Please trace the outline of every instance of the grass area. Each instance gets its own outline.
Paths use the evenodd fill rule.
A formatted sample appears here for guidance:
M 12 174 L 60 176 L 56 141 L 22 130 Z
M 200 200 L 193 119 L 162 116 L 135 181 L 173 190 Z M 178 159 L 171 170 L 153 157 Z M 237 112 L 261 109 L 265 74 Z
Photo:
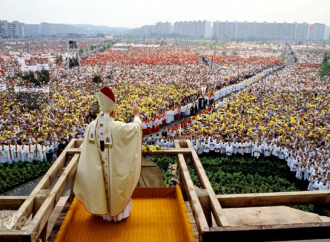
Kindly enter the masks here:
M 200 158 L 206 173 L 216 194 L 231 194 L 254 193 L 282 192 L 297 191 L 306 191 L 307 187 L 306 182 L 300 182 L 295 177 L 295 173 L 290 172 L 285 161 L 282 161 L 278 159 L 270 159 L 266 158 L 256 159 L 252 157 L 230 156 L 220 156 L 216 157 L 204 157 Z M 169 180 L 172 178 L 169 174 L 169 165 L 177 162 L 176 156 L 153 156 L 149 159 L 154 162 L 160 167 L 163 177 L 164 185 L 167 185 Z M 190 160 L 188 160 L 188 166 L 190 174 L 195 185 L 200 187 L 200 183 L 196 173 Z M 318 210 L 314 205 L 300 205 L 294 207 L 298 209 L 310 212 L 318 212 Z
M 12 164 L 6 163 L 0 163 L 0 194 L 1 194 L 16 187 L 24 184 L 28 182 L 45 174 L 51 166 L 51 162 L 45 162 L 35 161 L 31 162 L 25 161 L 20 161 Z

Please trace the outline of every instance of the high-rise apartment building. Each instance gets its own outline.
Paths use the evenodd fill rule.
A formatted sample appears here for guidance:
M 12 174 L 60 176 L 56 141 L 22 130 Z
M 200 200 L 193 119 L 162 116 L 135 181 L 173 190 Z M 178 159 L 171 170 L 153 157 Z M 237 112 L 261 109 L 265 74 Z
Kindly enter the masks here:
M 1 20 L 3 21 L 0 21 L 0 38 L 24 38 L 25 36 L 25 24 L 17 21 L 9 22 L 5 20 Z
M 324 24 L 316 23 L 315 24 L 311 24 L 309 27 L 309 35 L 308 39 L 312 41 L 322 41 L 324 40 L 325 28 L 326 26 Z
M 288 23 L 286 22 L 282 23 L 272 22 L 274 23 L 262 22 L 221 22 L 217 21 L 213 23 L 213 36 L 221 40 L 230 41 L 236 40 L 238 41 L 263 40 L 273 41 L 271 40 L 290 41 L 304 41 L 308 40 L 315 41 L 327 40 L 327 36 L 325 32 L 325 25 L 321 24 L 314 24 L 310 25 L 307 23 Z
M 30 37 L 34 37 L 42 35 L 41 34 L 41 28 L 40 24 L 26 24 L 26 36 Z

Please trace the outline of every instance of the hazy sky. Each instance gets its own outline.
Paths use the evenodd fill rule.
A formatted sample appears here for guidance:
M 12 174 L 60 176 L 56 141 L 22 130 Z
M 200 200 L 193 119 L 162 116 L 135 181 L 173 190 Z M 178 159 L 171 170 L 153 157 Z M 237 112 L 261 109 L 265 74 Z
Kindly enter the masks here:
M 322 23 L 330 26 L 330 0 L 225 0 L 124 0 L 19 0 L 0 0 L 0 20 L 2 19 L 11 21 L 16 20 L 27 23 L 38 23 L 42 22 L 61 23 L 68 23 L 75 24 L 79 23 L 99 25 L 104 25 L 114 27 L 139 27 L 143 25 L 154 24 L 159 21 L 168 21 L 173 23 L 176 21 L 194 20 L 223 21 L 242 21 L 295 22 Z

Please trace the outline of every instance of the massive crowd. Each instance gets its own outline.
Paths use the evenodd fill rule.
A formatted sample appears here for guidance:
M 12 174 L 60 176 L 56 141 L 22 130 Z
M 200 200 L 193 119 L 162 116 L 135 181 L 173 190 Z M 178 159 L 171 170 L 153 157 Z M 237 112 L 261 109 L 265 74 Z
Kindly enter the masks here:
M 1 103 L 0 108 L 0 162 L 14 162 L 20 160 L 51 160 L 56 158 L 71 138 L 82 138 L 86 126 L 98 111 L 94 94 L 103 85 L 107 85 L 115 91 L 117 106 L 117 120 L 131 122 L 130 104 L 136 101 L 141 108 L 142 126 L 145 135 L 144 142 L 170 148 L 174 147 L 174 138 L 191 138 L 198 155 L 249 155 L 257 158 L 262 155 L 276 157 L 285 160 L 298 179 L 310 180 L 309 190 L 316 189 L 329 189 L 330 142 L 329 135 L 329 80 L 317 78 L 316 69 L 297 65 L 285 69 L 265 78 L 258 78 L 255 82 L 243 85 L 247 79 L 255 77 L 266 69 L 279 66 L 280 48 L 276 46 L 250 46 L 235 44 L 218 53 L 206 47 L 194 46 L 185 49 L 172 47 L 139 49 L 107 50 L 101 53 L 86 50 L 89 45 L 100 45 L 100 40 L 85 40 L 82 45 L 86 48 L 82 63 L 82 74 L 74 68 L 66 69 L 67 65 L 55 62 L 50 63 L 50 93 L 40 93 L 35 101 L 37 108 L 33 109 L 26 106 L 27 97 L 14 91 L 14 86 L 35 87 L 30 82 L 22 80 L 16 73 L 21 73 L 20 63 L 14 58 L 0 60 L 0 69 L 5 71 L 6 75 L 1 77 L 0 82 L 7 85 L 7 92 L 0 92 Z M 42 54 L 64 53 L 67 44 L 63 41 L 41 40 L 29 44 L 34 58 L 26 60 L 26 64 L 45 63 L 46 58 L 35 57 Z M 0 49 L 1 56 L 8 56 L 15 53 L 19 56 L 24 55 L 25 44 L 12 45 L 7 43 L 6 47 Z M 297 54 L 302 58 L 315 63 L 321 57 L 310 55 L 301 50 Z M 99 75 L 103 80 L 103 84 L 91 82 L 93 75 Z M 214 61 L 213 70 L 199 57 L 205 57 L 209 62 Z M 156 135 L 150 135 L 154 132 L 160 132 Z M 168 127 L 175 121 L 175 125 Z
M 45 146 L 49 145 L 53 147 L 52 153 L 58 153 L 56 142 L 63 140 L 67 142 L 72 138 L 82 138 L 85 127 L 97 112 L 97 108 L 92 108 L 96 102 L 94 94 L 103 85 L 109 85 L 115 92 L 117 103 L 117 120 L 129 122 L 131 118 L 130 107 L 131 102 L 137 102 L 141 108 L 144 131 L 146 134 L 157 130 L 162 126 L 170 123 L 181 116 L 188 116 L 196 113 L 214 100 L 214 93 L 226 87 L 240 82 L 249 77 L 278 62 L 277 58 L 271 57 L 257 59 L 252 57 L 243 59 L 239 57 L 231 56 L 226 63 L 231 63 L 226 69 L 219 65 L 215 66 L 211 72 L 208 66 L 200 63 L 190 63 L 180 64 L 174 63 L 178 56 L 183 56 L 187 59 L 194 59 L 197 51 L 149 49 L 145 50 L 127 51 L 125 56 L 123 51 L 106 51 L 103 55 L 116 56 L 127 64 L 119 65 L 118 60 L 108 58 L 106 63 L 96 55 L 92 55 L 84 60 L 81 75 L 74 69 L 67 69 L 65 64 L 50 63 L 50 93 L 40 93 L 35 101 L 37 108 L 33 109 L 27 107 L 26 102 L 29 97 L 13 91 L 14 86 L 29 87 L 35 87 L 28 80 L 24 80 L 16 74 L 21 72 L 20 64 L 13 58 L 1 62 L 0 68 L 6 72 L 6 76 L 1 79 L 7 86 L 7 92 L 0 93 L 2 101 L 0 111 L 0 141 L 3 147 L 0 154 L 2 162 L 12 161 L 9 148 L 15 144 L 17 156 L 24 151 L 25 146 L 33 147 L 33 141 Z M 92 77 L 96 74 L 100 75 L 104 80 L 102 84 L 91 82 Z M 135 60 L 146 58 L 148 54 L 154 63 L 136 63 Z M 186 106 L 193 107 L 193 111 L 187 110 Z M 21 155 L 21 159 L 31 159 Z M 40 150 L 36 146 L 33 150 Z M 32 55 L 36 56 L 39 52 Z
M 196 152 L 200 155 L 246 155 L 258 158 L 262 155 L 266 157 L 275 157 L 286 161 L 291 171 L 296 173 L 297 179 L 311 181 L 307 190 L 320 190 L 329 189 L 330 174 L 329 170 L 330 162 L 330 94 L 328 88 L 330 84 L 330 79 L 322 79 L 317 76 L 317 70 L 313 68 L 302 68 L 298 66 L 292 66 L 265 78 L 251 85 L 242 91 L 220 100 L 203 113 L 185 120 L 171 127 L 167 132 L 176 138 L 192 139 Z M 154 144 L 167 147 L 172 145 L 171 139 L 156 138 Z

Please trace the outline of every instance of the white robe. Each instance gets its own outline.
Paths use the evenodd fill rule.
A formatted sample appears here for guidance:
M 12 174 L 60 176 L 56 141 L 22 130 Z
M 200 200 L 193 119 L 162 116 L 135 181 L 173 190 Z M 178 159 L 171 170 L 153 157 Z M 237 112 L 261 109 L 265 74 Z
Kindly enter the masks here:
M 78 200 L 83 203 L 86 209 L 92 214 L 105 215 L 103 218 L 107 219 L 106 216 L 117 219 L 120 219 L 118 215 L 122 213 L 129 202 L 140 177 L 141 167 L 142 133 L 142 128 L 140 123 L 136 122 L 128 124 L 121 122 L 112 120 L 109 124 L 103 124 L 107 127 L 110 127 L 111 133 L 112 144 L 105 145 L 104 152 L 100 150 L 99 137 L 100 133 L 97 133 L 99 129 L 99 117 L 89 124 L 85 132 L 83 145 L 74 184 L 74 192 Z M 93 136 L 95 140 L 91 140 Z

